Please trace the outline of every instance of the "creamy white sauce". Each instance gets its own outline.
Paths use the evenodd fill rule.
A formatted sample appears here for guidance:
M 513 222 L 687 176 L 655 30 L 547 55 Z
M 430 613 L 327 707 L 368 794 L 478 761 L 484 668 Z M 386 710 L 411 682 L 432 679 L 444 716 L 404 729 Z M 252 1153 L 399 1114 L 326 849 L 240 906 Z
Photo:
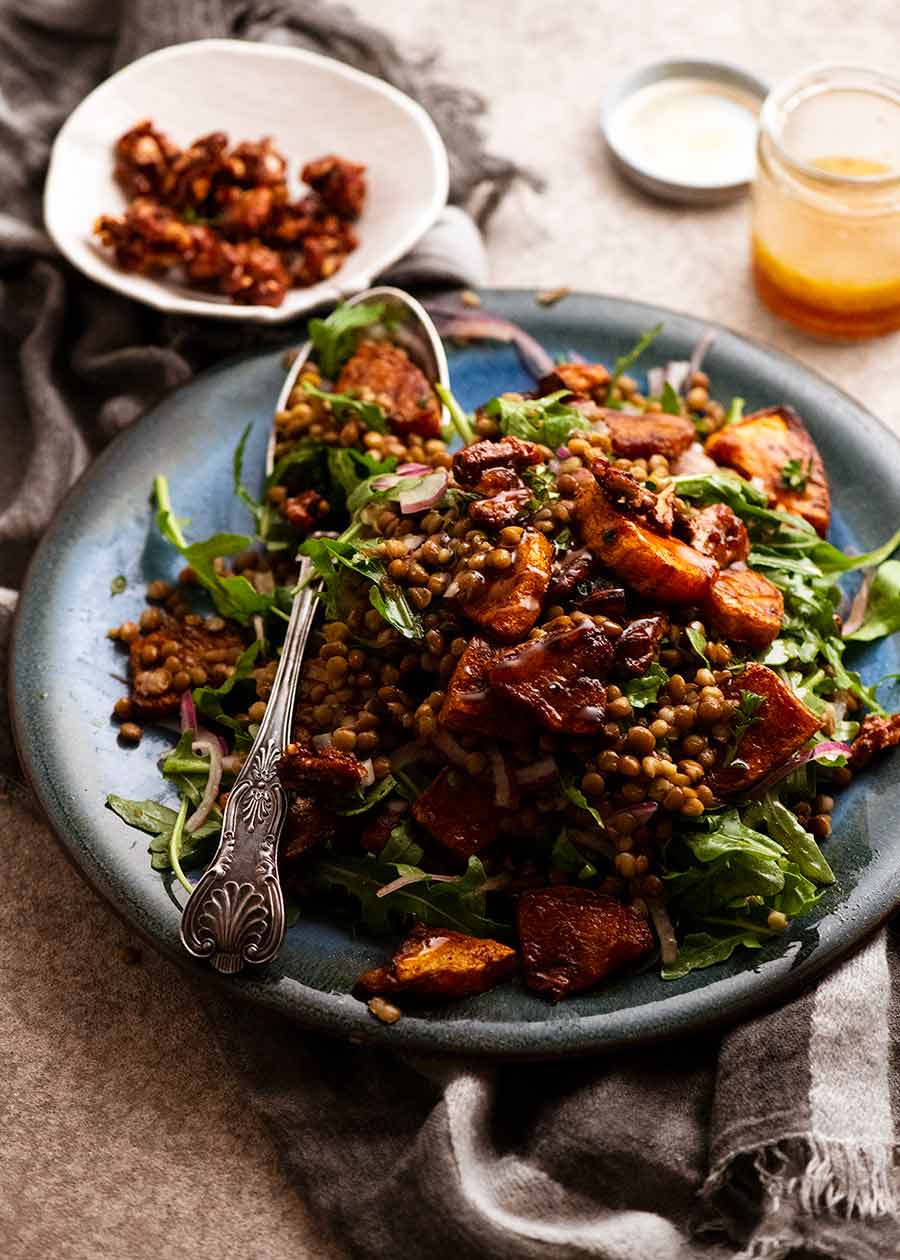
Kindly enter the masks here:
M 647 85 L 622 102 L 614 113 L 609 128 L 611 143 L 632 162 L 653 176 L 675 183 L 702 187 L 739 183 L 751 179 L 754 173 L 758 103 L 735 88 L 697 78 L 678 78 Z

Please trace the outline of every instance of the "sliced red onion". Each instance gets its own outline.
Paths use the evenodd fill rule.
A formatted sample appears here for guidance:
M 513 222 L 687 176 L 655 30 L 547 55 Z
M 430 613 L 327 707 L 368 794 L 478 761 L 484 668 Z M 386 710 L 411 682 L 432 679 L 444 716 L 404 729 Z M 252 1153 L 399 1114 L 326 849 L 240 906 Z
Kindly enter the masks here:
M 449 483 L 449 476 L 446 469 L 442 468 L 430 473 L 408 490 L 402 490 L 397 497 L 402 514 L 408 515 L 432 508 L 443 498 Z
M 847 616 L 843 623 L 842 636 L 847 637 L 856 631 L 864 620 L 870 592 L 875 576 L 875 568 L 868 568 L 864 572 L 861 584 L 851 603 Z
M 332 733 L 324 733 L 322 734 L 314 735 L 311 742 L 317 751 L 322 751 L 331 747 L 333 742 L 333 737 Z
M 553 359 L 537 340 L 519 326 L 483 310 L 466 310 L 431 302 L 427 308 L 442 336 L 464 341 L 490 340 L 513 345 L 523 365 L 531 375 L 538 379 L 552 372 L 555 365 Z
M 458 882 L 461 876 L 452 876 L 431 874 L 423 872 L 405 874 L 384 885 L 376 891 L 376 896 L 381 898 L 412 884 L 426 880 L 434 882 Z
M 518 804 L 519 794 L 519 787 L 516 777 L 503 753 L 495 743 L 492 742 L 486 745 L 494 782 L 494 797 L 495 803 L 498 807 L 508 809 L 514 808 Z
M 565 445 L 558 448 L 556 452 L 556 458 L 559 460 L 564 460 L 571 457 L 571 450 Z
M 449 762 L 460 769 L 465 770 L 468 753 L 449 731 L 442 727 L 438 727 L 431 737 L 433 745 L 444 755 Z
M 781 766 L 768 773 L 755 785 L 750 795 L 756 797 L 763 794 L 771 787 L 782 781 L 799 768 L 813 760 L 818 761 L 841 756 L 849 757 L 852 751 L 851 746 L 843 742 L 826 740 L 821 742 L 814 747 L 797 753 Z
M 203 794 L 197 808 L 184 825 L 185 832 L 193 833 L 205 822 L 218 796 L 223 772 L 223 753 L 219 738 L 203 731 L 204 738 L 200 738 L 202 732 L 198 731 L 197 736 L 193 741 L 192 748 L 195 753 L 206 751 L 209 756 L 209 767 L 207 779 Z
M 544 786 L 552 782 L 557 778 L 559 773 L 557 764 L 553 757 L 547 756 L 535 762 L 528 766 L 516 767 L 515 776 L 520 788 L 531 789 Z
M 614 845 L 602 833 L 579 829 L 567 828 L 569 837 L 582 848 L 599 853 L 613 860 L 617 852 Z
M 700 370 L 703 360 L 707 352 L 716 339 L 717 333 L 711 329 L 707 329 L 700 338 L 693 351 L 682 384 L 679 388 L 680 394 L 685 395 L 690 387 L 689 383 L 694 373 Z
M 360 763 L 365 773 L 359 785 L 362 790 L 372 786 L 375 782 L 375 777 L 372 759 L 365 759 Z
M 396 472 L 400 477 L 409 476 L 416 476 L 433 472 L 432 466 L 416 463 L 405 463 L 397 467 Z
M 186 730 L 196 730 L 198 726 L 198 720 L 195 706 L 193 700 L 191 689 L 187 689 L 181 694 L 180 709 L 180 720 L 182 732 Z
M 664 965 L 671 965 L 676 961 L 678 953 L 677 941 L 672 923 L 666 908 L 663 903 L 654 899 L 647 899 L 646 903 L 658 937 L 660 945 L 661 960 Z
M 718 470 L 718 465 L 706 454 L 699 442 L 694 442 L 671 466 L 671 474 L 676 475 L 701 475 Z
M 662 394 L 665 383 L 665 372 L 663 368 L 657 366 L 648 370 L 647 377 L 647 382 L 648 396 L 658 398 Z
M 638 826 L 642 825 L 658 810 L 658 804 L 653 801 L 646 801 L 634 805 L 626 809 L 621 809 L 607 819 L 607 823 L 612 823 L 618 818 L 628 815 L 635 820 Z
M 373 489 L 380 491 L 390 490 L 396 487 L 400 481 L 400 476 L 396 473 L 385 473 L 373 478 L 371 484 Z

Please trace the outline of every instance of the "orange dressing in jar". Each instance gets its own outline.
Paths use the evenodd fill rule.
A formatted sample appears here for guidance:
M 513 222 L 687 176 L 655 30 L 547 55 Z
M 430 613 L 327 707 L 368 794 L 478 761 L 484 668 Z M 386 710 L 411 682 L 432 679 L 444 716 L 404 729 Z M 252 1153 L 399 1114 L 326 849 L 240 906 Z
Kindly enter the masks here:
M 900 85 L 869 71 L 838 68 L 814 71 L 770 96 L 761 118 L 757 174 L 753 192 L 753 276 L 759 295 L 775 312 L 796 325 L 826 336 L 854 339 L 875 336 L 900 328 Z

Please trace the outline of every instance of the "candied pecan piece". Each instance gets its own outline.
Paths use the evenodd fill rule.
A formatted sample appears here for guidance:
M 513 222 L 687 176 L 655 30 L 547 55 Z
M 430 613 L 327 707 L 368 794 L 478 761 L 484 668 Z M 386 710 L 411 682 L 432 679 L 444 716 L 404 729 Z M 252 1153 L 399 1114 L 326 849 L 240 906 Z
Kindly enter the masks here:
M 603 408 L 601 412 L 602 418 L 608 428 L 613 452 L 617 457 L 631 460 L 644 459 L 659 453 L 672 461 L 684 453 L 695 440 L 694 424 L 687 417 L 662 413 L 634 413 Z
M 538 386 L 538 393 L 541 397 L 566 389 L 576 396 L 590 399 L 597 403 L 605 401 L 610 377 L 609 370 L 601 363 L 558 363 L 552 372 L 540 379 Z
M 859 731 L 851 746 L 850 765 L 855 771 L 863 768 L 877 752 L 895 747 L 900 741 L 900 713 L 884 717 L 870 714 L 864 718 Z
M 581 480 L 577 486 L 575 513 L 583 540 L 595 555 L 624 582 L 646 598 L 662 604 L 696 604 L 702 601 L 719 572 L 717 563 L 675 538 L 663 536 L 618 510 L 595 480 Z
M 453 475 L 460 485 L 472 486 L 478 483 L 485 471 L 502 465 L 518 471 L 541 462 L 545 459 L 544 449 L 530 441 L 514 437 L 507 437 L 497 441 L 480 441 L 462 449 L 455 454 L 453 461 Z
M 252 241 L 223 245 L 223 254 L 227 264 L 219 279 L 219 287 L 238 304 L 247 304 L 276 306 L 280 305 L 289 286 L 289 277 L 278 253 L 256 242 Z
M 165 201 L 176 208 L 202 211 L 212 194 L 216 182 L 227 176 L 228 172 L 226 159 L 227 137 L 224 132 L 213 132 L 194 141 L 189 147 L 178 154 L 169 166 L 163 186 L 162 194 Z
M 399 435 L 415 433 L 425 437 L 439 437 L 441 428 L 441 405 L 425 375 L 404 350 L 386 342 L 364 340 L 359 343 L 353 355 L 343 366 L 335 386 L 337 393 L 349 393 L 375 401 L 382 407 L 393 431 Z
M 226 205 L 218 221 L 217 227 L 229 239 L 243 239 L 261 236 L 272 219 L 276 204 L 272 188 L 263 185 L 242 191 Z
M 710 625 L 721 638 L 736 640 L 757 649 L 767 647 L 780 634 L 784 613 L 784 601 L 781 591 L 768 579 L 754 570 L 743 568 L 722 571 L 705 598 L 704 610 Z
M 132 706 L 137 717 L 148 719 L 177 712 L 182 694 L 172 685 L 176 675 L 200 668 L 208 671 L 216 665 L 232 665 L 244 649 L 244 642 L 238 633 L 228 625 L 218 631 L 209 630 L 205 625 L 193 626 L 166 616 L 159 628 L 136 638 L 129 647 Z
M 669 626 L 669 619 L 662 615 L 655 615 L 634 620 L 625 627 L 622 634 L 615 642 L 614 669 L 620 673 L 630 677 L 643 676 L 657 658 L 661 639 L 667 633 Z
M 503 490 L 491 497 L 472 502 L 469 506 L 468 515 L 473 524 L 482 528 L 497 529 L 513 524 L 521 517 L 531 499 L 531 492 L 524 487 L 520 489 Z
M 682 522 L 681 531 L 687 542 L 696 550 L 715 559 L 722 569 L 736 562 L 746 560 L 750 549 L 749 537 L 744 523 L 728 505 L 719 502 L 701 509 Z
M 717 463 L 734 469 L 747 479 L 758 481 L 769 495 L 770 504 L 799 515 L 808 521 L 822 537 L 826 534 L 830 519 L 830 495 L 827 477 L 821 457 L 801 418 L 791 407 L 780 405 L 755 412 L 713 434 L 707 439 L 705 450 Z M 797 484 L 789 484 L 795 477 Z
M 322 792 L 341 795 L 357 790 L 365 776 L 365 768 L 356 756 L 330 747 L 320 750 L 294 742 L 286 747 L 277 767 L 277 772 L 283 786 L 305 792 Z
M 569 994 L 591 988 L 601 979 L 649 952 L 653 947 L 653 938 L 646 920 L 629 907 L 609 896 L 591 889 L 562 885 L 523 891 L 518 902 L 517 923 L 524 977 L 529 987 L 555 1002 Z
M 122 270 L 142 274 L 153 274 L 176 267 L 191 257 L 193 244 L 191 229 L 170 209 L 149 198 L 136 198 L 121 216 L 99 216 L 94 225 L 94 232 L 104 245 L 114 250 L 116 263 Z
M 510 568 L 495 574 L 478 587 L 461 605 L 466 617 L 495 638 L 505 642 L 514 642 L 524 637 L 534 625 L 540 615 L 549 582 L 554 548 L 545 536 L 537 531 L 526 528 L 516 549 L 514 560 Z
M 707 774 L 707 782 L 716 795 L 722 796 L 745 790 L 769 771 L 782 764 L 794 753 L 800 749 L 821 726 L 821 719 L 807 709 L 784 682 L 771 669 L 751 660 L 743 670 L 721 685 L 726 700 L 739 702 L 741 691 L 748 691 L 762 697 L 764 701 L 737 746 L 734 763 L 727 767 L 713 767 Z
M 440 724 L 454 731 L 475 733 L 493 737 L 504 734 L 508 729 L 508 720 L 498 699 L 490 690 L 489 673 L 502 651 L 476 635 L 469 642 L 459 659 L 446 688 L 445 697 L 438 718 Z
M 331 842 L 338 836 L 340 819 L 321 803 L 309 797 L 298 796 L 290 804 L 285 821 L 284 829 L 279 849 L 279 862 L 290 863 L 303 856 L 311 850 Z
M 390 963 L 364 973 L 353 988 L 358 995 L 393 995 L 404 991 L 419 999 L 454 999 L 483 992 L 512 977 L 518 971 L 518 959 L 514 949 L 493 939 L 473 937 L 453 930 L 416 923 L 411 932 L 395 951 Z
M 575 587 L 569 600 L 573 609 L 595 615 L 602 615 L 614 620 L 623 618 L 626 613 L 626 593 L 623 587 L 606 578 L 599 577 L 586 579 Z
M 179 150 L 166 135 L 155 128 L 151 120 L 145 119 L 125 133 L 117 140 L 114 151 L 115 160 L 114 178 L 129 199 L 147 196 L 157 198 L 162 194 L 165 179 L 173 160 L 178 156 Z
M 350 162 L 335 155 L 328 155 L 306 163 L 301 170 L 301 179 L 321 196 L 324 203 L 340 217 L 355 220 L 361 214 L 366 196 L 365 165 Z
M 321 525 L 322 520 L 328 511 L 328 503 L 316 490 L 308 489 L 284 500 L 279 510 L 288 523 L 300 534 L 304 536 Z
M 605 719 L 606 688 L 603 682 L 613 658 L 613 647 L 607 636 L 593 623 L 586 621 L 570 628 L 551 632 L 541 638 L 526 642 L 503 653 L 489 671 L 490 685 L 498 695 L 520 707 L 525 715 L 535 718 L 549 730 L 577 735 L 592 734 L 602 727 Z
M 464 860 L 490 845 L 496 839 L 503 812 L 494 802 L 493 798 L 472 780 L 458 772 L 444 769 L 412 805 L 412 815 L 438 842 Z
M 227 167 L 230 178 L 237 184 L 244 188 L 285 185 L 287 175 L 287 162 L 283 155 L 277 150 L 271 137 L 264 137 L 259 142 L 243 141 L 232 150 L 227 159 Z
M 474 488 L 475 492 L 488 498 L 497 495 L 503 491 L 525 489 L 524 483 L 516 471 L 512 468 L 501 466 L 486 469 Z
M 596 571 L 599 563 L 587 547 L 583 547 L 567 551 L 555 559 L 547 592 L 548 601 L 557 602 L 574 591 L 577 586 L 591 577 Z

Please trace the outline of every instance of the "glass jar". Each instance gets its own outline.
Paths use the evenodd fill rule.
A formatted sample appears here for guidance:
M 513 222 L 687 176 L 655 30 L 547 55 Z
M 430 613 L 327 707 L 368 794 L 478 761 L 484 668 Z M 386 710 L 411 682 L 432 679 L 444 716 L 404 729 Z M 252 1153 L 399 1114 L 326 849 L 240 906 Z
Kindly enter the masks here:
M 760 118 L 757 172 L 753 189 L 753 276 L 759 295 L 778 315 L 812 332 L 839 338 L 865 338 L 900 328 L 900 82 L 872 70 L 838 66 L 816 68 L 775 89 L 766 100 Z

